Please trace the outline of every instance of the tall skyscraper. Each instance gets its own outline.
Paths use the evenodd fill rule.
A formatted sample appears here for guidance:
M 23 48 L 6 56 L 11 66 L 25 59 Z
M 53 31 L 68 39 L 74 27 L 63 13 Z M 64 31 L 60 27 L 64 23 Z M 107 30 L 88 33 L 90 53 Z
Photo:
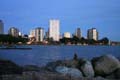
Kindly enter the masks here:
M 36 42 L 42 42 L 44 38 L 44 29 L 40 27 L 39 27 L 35 29 L 35 34 Z
M 59 41 L 60 31 L 60 24 L 59 20 L 50 20 L 50 24 L 49 33 L 49 38 L 52 38 L 54 42 L 55 41 Z
M 14 37 L 18 37 L 19 35 L 19 30 L 17 28 L 13 27 L 11 27 L 8 32 L 8 34 L 14 36 Z
M 2 20 L 0 20 L 0 34 L 4 34 L 4 24 Z
M 93 29 L 89 29 L 87 35 L 88 39 L 91 39 L 98 40 L 98 32 L 96 28 L 91 28 Z
M 77 28 L 75 32 L 75 36 L 79 38 L 83 37 L 81 36 L 81 32 L 80 28 Z

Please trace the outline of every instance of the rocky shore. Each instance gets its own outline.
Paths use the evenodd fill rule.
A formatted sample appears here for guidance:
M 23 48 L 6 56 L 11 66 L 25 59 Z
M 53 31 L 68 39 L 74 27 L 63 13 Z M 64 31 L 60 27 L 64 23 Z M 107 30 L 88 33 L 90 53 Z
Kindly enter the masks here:
M 120 80 L 120 60 L 115 57 L 111 55 L 105 55 L 98 57 L 96 57 L 91 60 L 83 59 L 79 59 L 77 55 L 75 54 L 73 59 L 69 60 L 60 60 L 53 62 L 48 63 L 47 65 L 43 67 L 39 67 L 32 65 L 25 66 L 23 67 L 19 66 L 12 62 L 8 60 L 6 60 L 0 59 L 0 80 Z

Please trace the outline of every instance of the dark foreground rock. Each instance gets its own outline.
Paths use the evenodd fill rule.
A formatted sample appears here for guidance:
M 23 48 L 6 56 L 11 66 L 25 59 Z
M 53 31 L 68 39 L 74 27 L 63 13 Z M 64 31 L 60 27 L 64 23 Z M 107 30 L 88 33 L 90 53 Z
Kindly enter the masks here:
M 105 77 L 108 79 L 120 79 L 120 68 L 118 69 L 112 73 Z
M 19 66 L 11 61 L 7 60 L 0 59 L 0 75 L 7 74 L 21 74 L 23 69 L 21 69 L 23 68 Z

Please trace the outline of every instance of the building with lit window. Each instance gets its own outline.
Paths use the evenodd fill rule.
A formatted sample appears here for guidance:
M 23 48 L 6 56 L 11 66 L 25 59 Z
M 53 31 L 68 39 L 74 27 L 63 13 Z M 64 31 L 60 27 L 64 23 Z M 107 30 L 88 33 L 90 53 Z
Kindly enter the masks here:
M 91 39 L 98 40 L 98 32 L 96 28 L 93 28 L 88 30 L 87 35 L 88 39 Z

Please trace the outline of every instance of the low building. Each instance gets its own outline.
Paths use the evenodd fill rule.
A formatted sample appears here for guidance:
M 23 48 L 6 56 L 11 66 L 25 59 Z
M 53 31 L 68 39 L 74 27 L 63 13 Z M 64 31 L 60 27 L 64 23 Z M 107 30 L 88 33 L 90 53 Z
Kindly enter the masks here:
M 71 34 L 69 32 L 65 32 L 64 35 L 65 38 L 71 38 Z

